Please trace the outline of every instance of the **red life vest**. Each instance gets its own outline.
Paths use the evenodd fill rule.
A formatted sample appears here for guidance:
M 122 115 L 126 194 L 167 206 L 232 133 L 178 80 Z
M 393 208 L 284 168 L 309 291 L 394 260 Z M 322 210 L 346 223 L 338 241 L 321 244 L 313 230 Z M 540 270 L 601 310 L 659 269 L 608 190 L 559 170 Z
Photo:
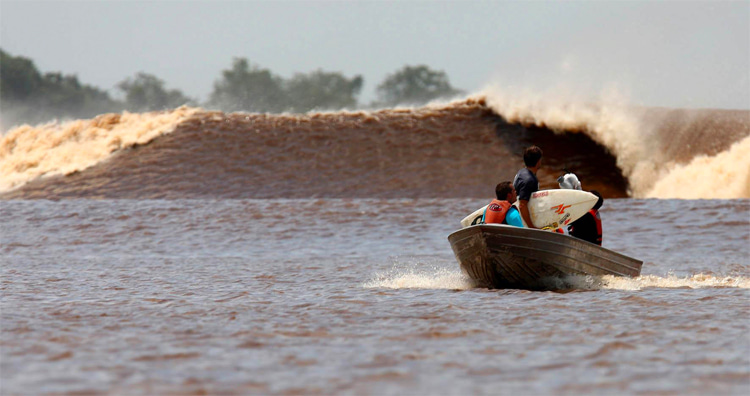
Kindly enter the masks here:
M 596 243 L 601 246 L 602 244 L 603 236 L 603 232 L 601 218 L 599 213 L 598 210 L 592 209 L 588 212 L 594 217 L 597 229 L 597 234 Z
M 485 211 L 484 216 L 483 222 L 487 224 L 494 223 L 504 223 L 506 215 L 512 205 L 507 201 L 503 201 L 495 199 L 490 203 Z

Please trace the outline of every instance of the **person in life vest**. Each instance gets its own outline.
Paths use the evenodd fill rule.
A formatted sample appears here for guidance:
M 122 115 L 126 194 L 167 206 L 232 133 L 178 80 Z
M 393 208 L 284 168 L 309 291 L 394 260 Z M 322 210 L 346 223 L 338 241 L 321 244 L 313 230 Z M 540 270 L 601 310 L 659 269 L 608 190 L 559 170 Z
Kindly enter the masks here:
M 516 200 L 516 192 L 514 187 L 510 181 L 506 181 L 498 184 L 495 190 L 496 198 L 491 201 L 483 215 L 481 223 L 488 224 L 506 224 L 519 227 L 523 227 L 523 225 L 519 211 L 512 205 Z
M 599 213 L 599 209 L 603 203 L 603 198 L 599 192 L 595 190 L 591 190 L 590 192 L 598 197 L 598 201 L 590 211 L 574 222 L 569 225 L 569 234 L 574 237 L 602 246 L 603 232 L 601 218 Z

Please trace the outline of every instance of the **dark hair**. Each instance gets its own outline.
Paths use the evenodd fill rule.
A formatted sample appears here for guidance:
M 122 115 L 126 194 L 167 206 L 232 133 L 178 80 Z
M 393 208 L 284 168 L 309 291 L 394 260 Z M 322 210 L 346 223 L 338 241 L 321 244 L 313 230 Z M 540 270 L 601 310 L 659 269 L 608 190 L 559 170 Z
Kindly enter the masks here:
M 513 188 L 513 184 L 509 181 L 505 181 L 503 182 L 502 182 L 497 185 L 495 190 L 497 199 L 500 200 L 507 200 L 507 195 L 512 192 Z
M 597 202 L 592 209 L 597 210 L 603 205 L 603 203 L 604 200 L 601 194 L 597 191 L 595 190 L 591 190 L 590 192 L 598 197 L 598 201 Z
M 524 150 L 523 156 L 524 160 L 524 164 L 528 167 L 534 167 L 542 157 L 542 151 L 539 147 L 535 146 L 530 146 Z

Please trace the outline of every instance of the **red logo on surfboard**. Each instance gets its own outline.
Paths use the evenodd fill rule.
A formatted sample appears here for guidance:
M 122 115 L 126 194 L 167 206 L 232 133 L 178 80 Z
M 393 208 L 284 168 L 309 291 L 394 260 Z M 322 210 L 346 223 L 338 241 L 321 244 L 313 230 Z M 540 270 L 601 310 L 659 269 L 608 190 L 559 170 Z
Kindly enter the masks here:
M 564 206 L 564 204 L 559 204 L 561 205 L 554 206 L 549 209 L 556 209 L 555 213 L 560 214 L 561 214 L 565 213 L 565 209 L 569 208 L 571 205 Z

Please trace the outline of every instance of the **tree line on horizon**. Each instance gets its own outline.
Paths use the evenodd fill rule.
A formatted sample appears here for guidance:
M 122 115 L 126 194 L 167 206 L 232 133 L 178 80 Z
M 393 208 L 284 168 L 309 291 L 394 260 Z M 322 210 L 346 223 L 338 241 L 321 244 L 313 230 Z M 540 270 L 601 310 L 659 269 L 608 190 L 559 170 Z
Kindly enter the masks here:
M 119 82 L 116 87 L 124 99 L 113 99 L 107 91 L 97 87 L 81 83 L 76 75 L 64 75 L 58 72 L 41 73 L 30 59 L 20 56 L 13 56 L 0 49 L 0 105 L 4 127 L 26 123 L 36 123 L 65 118 L 89 118 L 103 113 L 127 111 L 136 112 L 156 111 L 175 108 L 184 105 L 197 106 L 229 112 L 302 113 L 314 110 L 331 110 L 392 107 L 398 105 L 421 105 L 436 99 L 449 98 L 463 92 L 451 86 L 446 72 L 433 70 L 426 65 L 406 66 L 387 76 L 376 88 L 377 99 L 366 105 L 360 104 L 358 98 L 365 80 L 359 75 L 349 78 L 338 72 L 330 72 L 319 69 L 308 73 L 296 73 L 291 78 L 285 79 L 243 58 L 234 58 L 231 67 L 221 72 L 207 101 L 201 102 L 186 95 L 178 89 L 168 89 L 164 81 L 152 74 L 140 72 Z

